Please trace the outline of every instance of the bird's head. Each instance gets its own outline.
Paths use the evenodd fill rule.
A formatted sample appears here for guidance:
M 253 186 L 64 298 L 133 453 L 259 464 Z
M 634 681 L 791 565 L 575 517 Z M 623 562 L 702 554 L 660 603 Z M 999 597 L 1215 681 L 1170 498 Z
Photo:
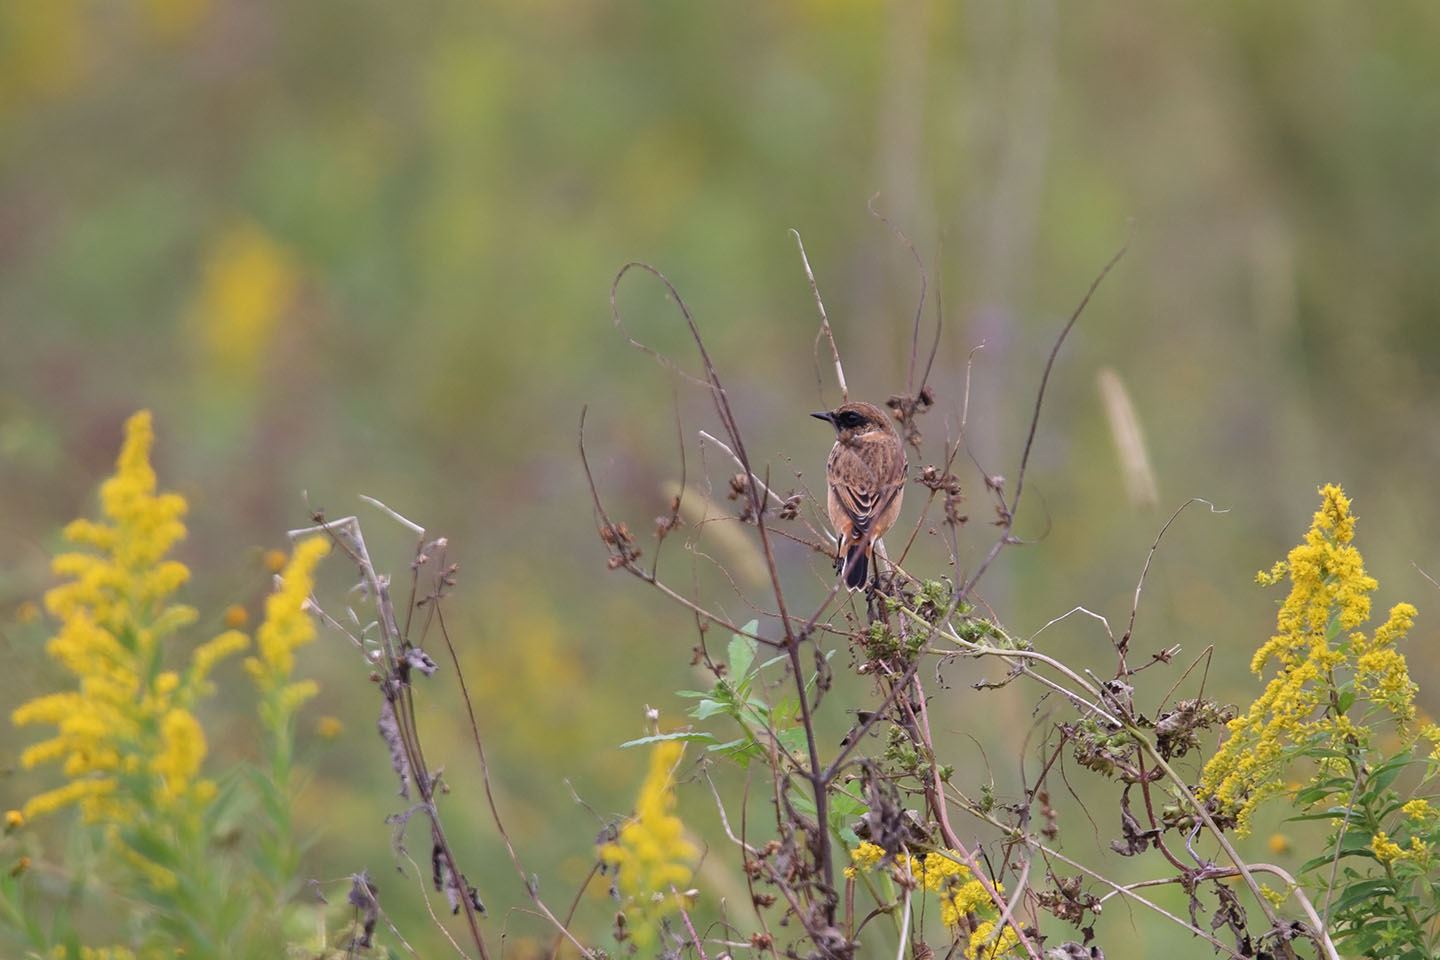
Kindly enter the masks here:
M 853 437 L 874 431 L 895 433 L 890 417 L 879 408 L 872 404 L 864 402 L 848 402 L 833 410 L 813 413 L 813 417 L 830 422 L 840 437 Z

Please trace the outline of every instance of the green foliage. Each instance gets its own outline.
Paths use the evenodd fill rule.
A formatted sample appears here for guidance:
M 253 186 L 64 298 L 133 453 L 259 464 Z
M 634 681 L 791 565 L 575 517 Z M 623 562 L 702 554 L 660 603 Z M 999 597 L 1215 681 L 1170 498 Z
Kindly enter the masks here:
M 764 676 L 765 670 L 787 662 L 783 654 L 756 664 L 760 644 L 754 637 L 759 621 L 751 620 L 733 635 L 728 645 L 724 668 L 711 691 L 679 690 L 676 696 L 699 701 L 688 714 L 697 720 L 708 720 L 716 716 L 726 716 L 740 726 L 742 736 L 723 742 L 713 735 L 691 733 L 667 735 L 675 738 L 712 741 L 707 749 L 734 760 L 744 769 L 754 760 L 763 758 L 772 743 L 792 755 L 799 755 L 805 749 L 805 732 L 799 721 L 799 703 L 793 696 L 783 696 L 773 701 L 767 699 L 768 688 Z M 807 693 L 814 689 L 819 674 L 812 674 L 805 686 Z M 646 741 L 631 741 L 627 746 Z

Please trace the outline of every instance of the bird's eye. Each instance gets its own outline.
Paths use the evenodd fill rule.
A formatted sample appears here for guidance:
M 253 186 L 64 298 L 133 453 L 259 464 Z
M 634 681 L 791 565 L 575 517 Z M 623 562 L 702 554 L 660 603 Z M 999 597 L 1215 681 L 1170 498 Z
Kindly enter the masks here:
M 861 426 L 864 421 L 861 415 L 853 411 L 848 411 L 840 416 L 842 426 L 848 429 L 852 429 Z

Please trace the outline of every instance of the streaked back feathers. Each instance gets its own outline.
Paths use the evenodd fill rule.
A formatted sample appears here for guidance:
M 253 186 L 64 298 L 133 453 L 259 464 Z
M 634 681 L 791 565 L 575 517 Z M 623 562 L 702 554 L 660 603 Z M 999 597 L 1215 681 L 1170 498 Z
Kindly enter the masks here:
M 908 463 L 903 446 L 889 416 L 877 406 L 862 402 L 849 402 L 830 412 L 813 414 L 833 424 L 838 436 L 827 462 L 827 511 L 840 539 L 838 561 L 848 588 L 857 590 L 866 583 L 874 542 L 892 527 L 900 511 Z

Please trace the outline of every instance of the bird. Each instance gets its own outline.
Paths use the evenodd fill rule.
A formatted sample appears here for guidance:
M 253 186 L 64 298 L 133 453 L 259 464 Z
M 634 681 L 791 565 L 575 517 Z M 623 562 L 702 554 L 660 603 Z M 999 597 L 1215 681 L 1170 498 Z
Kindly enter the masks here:
M 874 543 L 892 527 L 900 512 L 909 463 L 899 435 L 885 412 L 869 402 L 847 402 L 833 410 L 813 413 L 813 417 L 830 422 L 838 435 L 827 461 L 827 511 L 838 537 L 836 565 L 848 590 L 856 590 L 864 586 L 870 569 Z

